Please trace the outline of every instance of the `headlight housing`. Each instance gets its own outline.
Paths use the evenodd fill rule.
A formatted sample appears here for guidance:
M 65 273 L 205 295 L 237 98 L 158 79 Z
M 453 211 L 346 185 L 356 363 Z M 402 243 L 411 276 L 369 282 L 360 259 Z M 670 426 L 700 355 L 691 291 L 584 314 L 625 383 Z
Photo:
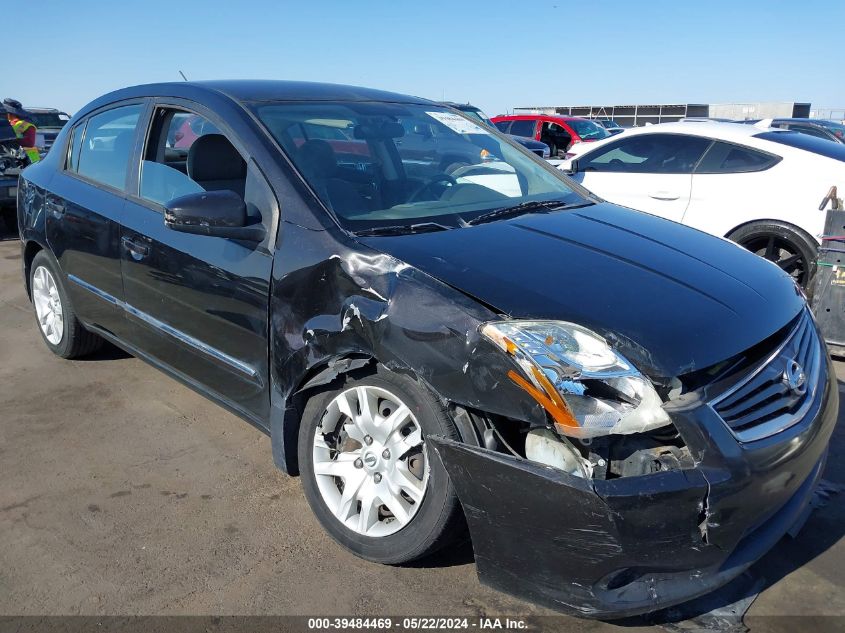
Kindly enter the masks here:
M 522 372 L 508 371 L 509 378 L 528 393 L 549 412 L 559 433 L 572 437 L 583 439 L 614 434 L 629 434 L 643 432 L 670 424 L 671 420 L 662 407 L 662 402 L 651 382 L 620 354 L 611 348 L 604 338 L 592 331 L 576 324 L 559 321 L 489 321 L 480 330 L 484 336 L 515 360 Z

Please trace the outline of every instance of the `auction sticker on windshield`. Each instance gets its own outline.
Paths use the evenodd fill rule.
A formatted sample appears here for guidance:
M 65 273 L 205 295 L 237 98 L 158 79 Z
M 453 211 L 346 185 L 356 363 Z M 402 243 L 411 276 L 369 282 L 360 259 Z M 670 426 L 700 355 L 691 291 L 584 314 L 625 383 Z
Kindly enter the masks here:
M 468 120 L 459 115 L 445 112 L 425 112 L 430 116 L 447 127 L 459 134 L 489 134 L 489 130 Z

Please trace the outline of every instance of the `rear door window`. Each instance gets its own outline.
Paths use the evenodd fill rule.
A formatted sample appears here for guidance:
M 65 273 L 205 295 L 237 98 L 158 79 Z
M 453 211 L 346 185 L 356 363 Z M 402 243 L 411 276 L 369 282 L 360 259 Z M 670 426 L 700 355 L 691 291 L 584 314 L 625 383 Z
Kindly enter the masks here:
M 710 140 L 702 137 L 666 134 L 641 134 L 628 137 L 608 144 L 598 150 L 587 155 L 579 163 L 579 171 L 635 173 L 690 174 L 710 144 Z
M 535 134 L 536 122 L 533 120 L 514 120 L 512 123 L 509 133 L 516 136 L 533 138 Z
M 767 170 L 778 162 L 781 158 L 771 154 L 746 147 L 719 141 L 715 141 L 695 170 L 697 174 L 710 174 L 743 173 Z
M 74 146 L 78 148 L 78 161 L 74 160 L 69 166 L 70 169 L 93 181 L 121 190 L 125 188 L 127 168 L 133 148 L 136 129 L 143 106 L 138 104 L 118 107 L 93 116 L 88 119 L 81 143 L 77 146 L 74 138 Z
M 790 124 L 788 129 L 792 130 L 819 138 L 829 140 L 829 135 L 823 130 L 810 126 L 798 124 Z

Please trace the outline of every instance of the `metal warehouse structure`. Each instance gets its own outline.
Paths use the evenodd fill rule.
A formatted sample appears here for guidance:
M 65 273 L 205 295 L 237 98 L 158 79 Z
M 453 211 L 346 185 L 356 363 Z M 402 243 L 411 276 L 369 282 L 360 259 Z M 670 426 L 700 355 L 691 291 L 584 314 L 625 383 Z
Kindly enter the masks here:
M 589 118 L 611 118 L 624 127 L 630 127 L 677 121 L 686 117 L 712 117 L 736 119 L 748 119 L 776 117 L 808 117 L 810 113 L 810 103 L 776 102 L 763 102 L 759 103 L 712 104 L 659 104 L 625 105 L 561 106 L 514 107 L 514 114 L 538 113 L 547 114 L 557 114 Z

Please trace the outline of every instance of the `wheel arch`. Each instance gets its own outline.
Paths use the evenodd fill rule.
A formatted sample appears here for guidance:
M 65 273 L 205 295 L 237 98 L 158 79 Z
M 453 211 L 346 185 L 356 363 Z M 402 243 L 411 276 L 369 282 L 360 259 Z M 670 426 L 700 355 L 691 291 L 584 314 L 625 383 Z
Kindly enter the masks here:
M 271 409 L 270 432 L 273 457 L 275 465 L 288 475 L 295 476 L 299 474 L 299 464 L 297 448 L 297 439 L 304 409 L 309 398 L 322 389 L 326 389 L 342 380 L 351 373 L 375 373 L 378 361 L 371 355 L 359 353 L 350 353 L 323 359 L 309 368 L 301 377 L 287 397 L 274 388 L 271 397 Z
M 23 266 L 24 280 L 27 296 L 31 301 L 31 291 L 30 276 L 32 263 L 38 252 L 45 251 L 50 252 L 47 248 L 36 240 L 32 239 L 26 241 L 23 247 Z
M 724 237 L 731 240 L 731 235 L 742 229 L 755 224 L 774 223 L 783 225 L 806 237 L 810 241 L 820 245 L 820 240 L 816 237 L 812 235 L 805 229 L 791 222 L 775 218 L 756 218 L 742 223 L 727 231 Z
M 302 414 L 309 399 L 324 390 L 339 387 L 348 376 L 362 377 L 384 371 L 402 373 L 419 382 L 435 396 L 439 397 L 436 391 L 410 367 L 388 367 L 371 354 L 349 353 L 320 361 L 309 369 L 286 398 L 274 388 L 271 399 L 270 435 L 274 464 L 286 474 L 293 476 L 299 475 L 298 435 L 302 420 Z M 477 446 L 481 445 L 478 419 L 465 408 L 445 401 L 447 413 L 454 423 L 463 442 Z

